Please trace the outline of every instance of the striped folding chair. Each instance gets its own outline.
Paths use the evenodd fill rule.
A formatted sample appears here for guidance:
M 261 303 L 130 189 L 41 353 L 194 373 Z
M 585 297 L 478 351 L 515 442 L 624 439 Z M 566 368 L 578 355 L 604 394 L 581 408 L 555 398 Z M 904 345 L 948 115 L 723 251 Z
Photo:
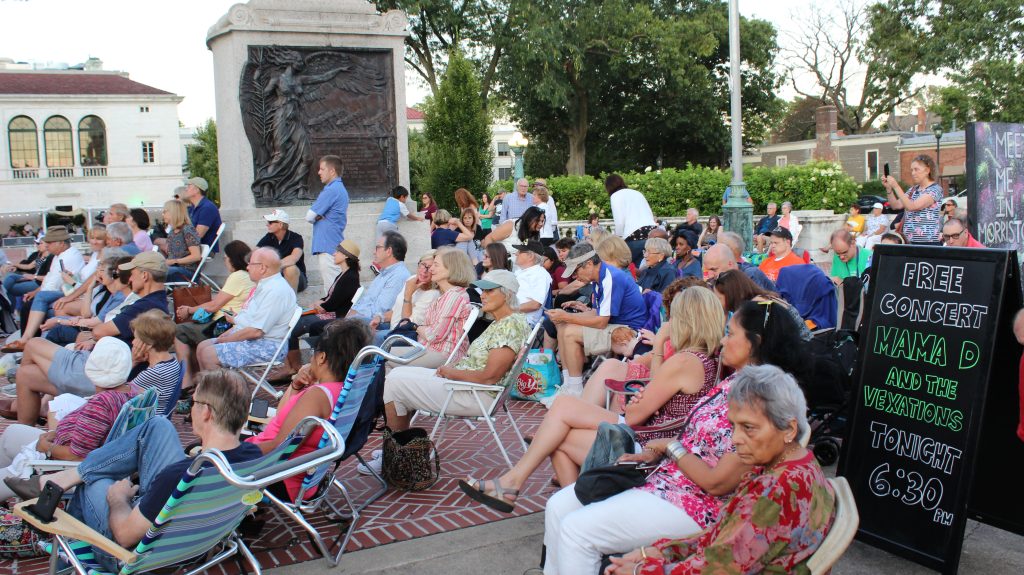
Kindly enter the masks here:
M 385 493 L 388 487 L 383 479 L 366 463 L 358 452 L 363 446 L 376 421 L 376 411 L 371 404 L 376 401 L 377 390 L 375 384 L 382 385 L 384 381 L 379 376 L 385 362 L 390 361 L 400 364 L 406 364 L 422 355 L 425 350 L 421 344 L 399 335 L 393 335 L 386 339 L 382 347 L 368 346 L 359 352 L 348 371 L 341 391 L 330 416 L 330 422 L 346 442 L 345 452 L 335 461 L 308 471 L 295 502 L 283 501 L 266 489 L 263 495 L 307 531 L 310 537 L 330 566 L 337 565 L 358 522 L 362 510 Z M 336 470 L 350 455 L 355 455 L 362 464 L 369 468 L 380 486 L 368 499 L 357 505 L 353 501 L 344 483 L 336 477 Z M 338 516 L 351 517 L 347 530 L 341 532 L 330 545 L 306 517 L 310 514 L 318 511 L 327 506 Z M 340 491 L 347 511 L 339 507 L 328 498 L 332 487 Z M 415 351 L 398 356 L 390 353 L 391 346 L 399 342 Z M 332 554 L 333 545 L 339 545 L 337 552 Z M 320 448 L 326 440 L 326 436 L 320 440 Z M 368 413 L 369 417 L 359 417 Z
M 287 441 L 265 457 L 231 465 L 219 450 L 211 449 L 197 456 L 184 474 L 151 528 L 133 550 L 127 550 L 61 510 L 56 510 L 53 522 L 43 523 L 24 509 L 36 500 L 26 501 L 16 506 L 15 513 L 36 529 L 53 535 L 56 545 L 50 545 L 51 565 L 55 566 L 58 551 L 62 551 L 75 571 L 81 575 L 96 575 L 108 573 L 96 562 L 94 549 L 99 549 L 118 559 L 121 575 L 151 571 L 169 566 L 189 565 L 188 575 L 196 575 L 240 553 L 258 574 L 261 566 L 234 530 L 262 498 L 260 490 L 273 483 L 336 459 L 344 450 L 344 441 L 333 428 L 320 418 L 303 419 Z M 291 460 L 286 460 L 315 428 L 323 429 L 326 446 Z

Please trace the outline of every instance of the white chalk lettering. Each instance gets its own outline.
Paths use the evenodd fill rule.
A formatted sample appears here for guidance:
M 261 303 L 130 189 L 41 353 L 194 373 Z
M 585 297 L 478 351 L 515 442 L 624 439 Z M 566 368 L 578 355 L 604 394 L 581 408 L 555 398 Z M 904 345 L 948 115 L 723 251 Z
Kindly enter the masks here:
M 905 265 L 902 283 L 904 287 L 914 287 L 921 289 L 954 294 L 962 294 L 962 281 L 965 267 L 960 266 L 938 265 L 923 261 L 921 262 L 909 262 Z
M 870 425 L 870 431 L 872 435 L 871 448 L 881 449 L 923 464 L 934 469 L 938 469 L 947 474 L 952 474 L 953 466 L 962 456 L 961 450 L 944 443 L 873 420 Z

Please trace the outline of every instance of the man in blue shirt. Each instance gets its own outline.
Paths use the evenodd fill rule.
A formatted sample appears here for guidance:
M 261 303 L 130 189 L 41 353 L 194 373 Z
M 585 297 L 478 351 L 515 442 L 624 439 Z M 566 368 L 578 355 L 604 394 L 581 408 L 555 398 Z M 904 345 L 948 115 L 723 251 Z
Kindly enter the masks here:
M 374 279 L 348 313 L 347 317 L 358 317 L 369 323 L 372 329 L 377 330 L 388 328 L 391 320 L 391 311 L 410 273 L 404 263 L 407 250 L 406 240 L 398 232 L 388 231 L 376 239 L 373 263 L 381 270 L 379 275 Z
M 517 181 L 515 193 L 504 195 L 500 221 L 515 220 L 519 218 L 529 207 L 533 206 L 533 195 L 528 193 L 529 183 L 526 178 L 521 178 Z
M 573 277 L 582 282 L 595 284 L 594 298 L 596 310 L 576 301 L 565 302 L 562 309 L 555 309 L 545 312 L 556 327 L 558 348 L 566 374 L 567 389 L 582 391 L 582 374 L 585 357 L 603 354 L 611 350 L 613 330 L 625 327 L 637 332 L 647 320 L 647 310 L 638 285 L 628 273 L 602 262 L 590 243 L 582 243 L 572 247 L 565 263 L 566 267 L 563 277 Z M 580 313 L 570 313 L 567 309 L 575 309 Z
M 317 262 L 321 275 L 325 297 L 327 291 L 341 271 L 339 266 L 334 263 L 334 249 L 344 238 L 349 200 L 347 190 L 341 180 L 343 165 L 341 159 L 334 155 L 327 155 L 320 159 L 318 175 L 324 187 L 304 218 L 313 225 L 313 232 L 311 250 Z
M 194 177 L 188 180 L 183 199 L 188 203 L 188 215 L 199 236 L 202 244 L 212 246 L 211 253 L 219 252 L 219 246 L 213 245 L 222 222 L 219 210 L 213 202 L 205 197 L 205 193 L 208 189 L 208 183 L 203 177 Z

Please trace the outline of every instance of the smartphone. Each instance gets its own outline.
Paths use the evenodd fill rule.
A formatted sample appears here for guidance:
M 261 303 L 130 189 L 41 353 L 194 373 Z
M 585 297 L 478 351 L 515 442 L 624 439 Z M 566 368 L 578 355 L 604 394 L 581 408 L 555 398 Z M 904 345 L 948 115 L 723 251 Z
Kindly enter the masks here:
M 62 273 L 66 271 L 65 268 L 65 266 L 63 260 L 58 260 L 59 265 Z
M 269 405 L 269 401 L 261 398 L 255 398 L 252 402 L 250 412 L 250 417 L 261 418 L 266 418 L 268 413 Z
M 890 175 L 890 167 L 888 162 L 885 162 L 883 166 L 883 173 L 885 177 L 889 177 Z
M 638 461 L 617 461 L 615 466 L 630 467 L 638 467 L 644 462 Z

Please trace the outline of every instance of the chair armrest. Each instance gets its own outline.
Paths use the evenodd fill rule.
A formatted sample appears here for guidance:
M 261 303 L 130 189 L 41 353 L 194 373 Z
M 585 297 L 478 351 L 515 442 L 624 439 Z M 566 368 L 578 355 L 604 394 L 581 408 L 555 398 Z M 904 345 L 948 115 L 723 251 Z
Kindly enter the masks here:
M 83 541 L 113 556 L 124 563 L 130 563 L 135 560 L 136 554 L 122 547 L 64 511 L 60 509 L 55 510 L 53 522 L 47 523 L 42 523 L 24 508 L 38 501 L 34 499 L 17 504 L 14 509 L 14 513 L 34 528 L 43 532 Z
M 468 382 L 450 381 L 445 383 L 445 390 L 463 390 L 470 391 L 475 390 L 500 392 L 505 389 L 504 386 L 479 384 Z
M 81 461 L 50 460 L 46 459 L 39 460 L 30 460 L 26 462 L 26 465 L 37 471 L 56 471 L 68 469 L 76 467 L 80 465 Z

